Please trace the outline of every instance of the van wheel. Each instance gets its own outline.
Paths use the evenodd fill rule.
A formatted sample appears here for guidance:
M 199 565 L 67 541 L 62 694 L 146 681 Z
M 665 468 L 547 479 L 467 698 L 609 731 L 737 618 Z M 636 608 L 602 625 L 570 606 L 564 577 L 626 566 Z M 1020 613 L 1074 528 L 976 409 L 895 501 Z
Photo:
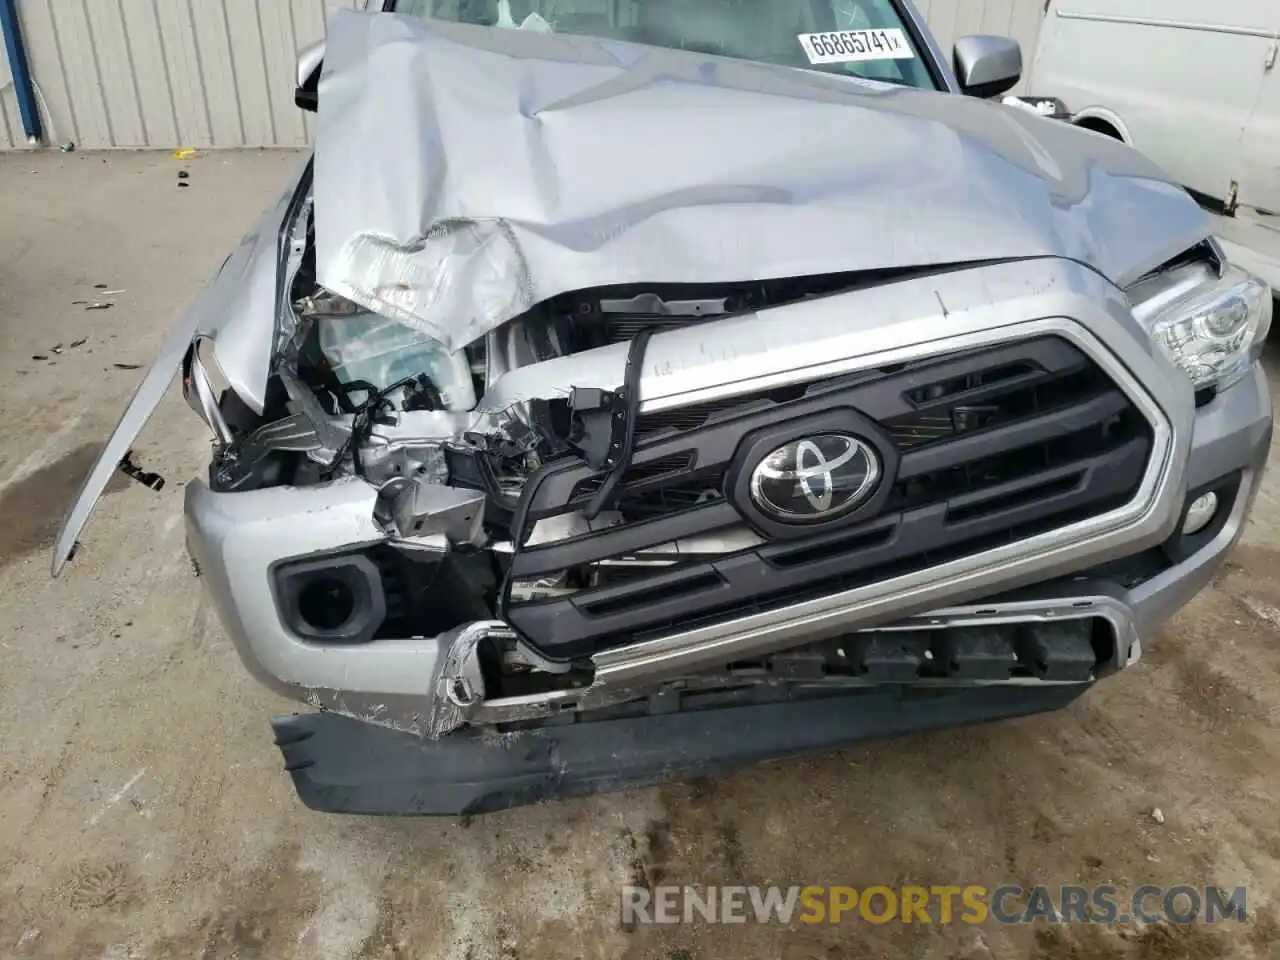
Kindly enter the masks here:
M 1076 122 L 1077 126 L 1081 127 L 1123 142 L 1123 138 L 1117 129 L 1104 120 L 1096 118 L 1086 118 Z

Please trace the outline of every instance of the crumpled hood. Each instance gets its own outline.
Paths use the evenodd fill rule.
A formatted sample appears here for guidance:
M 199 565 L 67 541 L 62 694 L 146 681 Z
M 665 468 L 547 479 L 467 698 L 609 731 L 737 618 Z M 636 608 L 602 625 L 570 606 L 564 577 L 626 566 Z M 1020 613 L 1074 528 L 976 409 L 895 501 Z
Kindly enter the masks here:
M 372 309 L 423 328 L 456 350 L 544 299 L 569 290 L 618 283 L 724 282 L 1037 256 L 1062 256 L 1086 263 L 1121 287 L 1209 234 L 1208 221 L 1191 199 L 1143 156 L 1119 143 L 991 102 L 611 40 L 488 28 L 392 15 L 340 11 L 332 18 L 320 91 L 315 167 L 317 278 L 321 284 Z

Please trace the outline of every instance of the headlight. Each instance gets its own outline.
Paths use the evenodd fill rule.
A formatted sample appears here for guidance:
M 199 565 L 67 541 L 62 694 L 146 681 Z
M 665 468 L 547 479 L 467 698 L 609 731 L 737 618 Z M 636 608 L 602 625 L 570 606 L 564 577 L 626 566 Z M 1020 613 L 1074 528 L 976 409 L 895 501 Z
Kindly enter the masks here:
M 1272 314 L 1272 291 L 1266 283 L 1239 267 L 1229 266 L 1220 275 L 1206 263 L 1194 263 L 1170 269 L 1138 283 L 1129 292 L 1133 312 L 1165 355 L 1187 374 L 1196 390 L 1207 387 L 1225 388 L 1241 379 L 1256 359 L 1269 330 Z

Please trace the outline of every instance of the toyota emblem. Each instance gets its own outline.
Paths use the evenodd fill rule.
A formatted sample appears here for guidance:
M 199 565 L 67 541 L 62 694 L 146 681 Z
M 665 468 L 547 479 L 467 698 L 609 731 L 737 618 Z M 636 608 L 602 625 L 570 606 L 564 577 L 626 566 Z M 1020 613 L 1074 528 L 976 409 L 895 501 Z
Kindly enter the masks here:
M 776 448 L 759 461 L 751 474 L 750 495 L 756 506 L 766 515 L 778 521 L 796 523 L 831 521 L 851 512 L 867 500 L 875 488 L 882 472 L 879 456 L 869 444 L 852 435 L 832 432 L 799 438 Z

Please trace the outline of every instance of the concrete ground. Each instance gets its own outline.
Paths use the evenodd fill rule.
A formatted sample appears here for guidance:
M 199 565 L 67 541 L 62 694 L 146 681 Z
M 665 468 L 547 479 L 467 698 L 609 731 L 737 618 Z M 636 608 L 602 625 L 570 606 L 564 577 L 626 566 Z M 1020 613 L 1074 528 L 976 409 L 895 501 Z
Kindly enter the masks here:
M 1280 818 L 1280 563 L 1276 480 L 1264 491 L 1245 541 L 1216 583 L 1166 629 L 1141 663 L 1059 714 L 898 740 L 723 778 L 462 820 L 382 820 L 315 815 L 298 804 L 270 739 L 267 717 L 292 708 L 248 678 L 216 621 L 183 552 L 181 482 L 204 468 L 207 446 L 201 427 L 174 391 L 136 446 L 137 463 L 170 479 L 159 494 L 122 478 L 104 500 L 75 561 L 58 582 L 48 578 L 50 546 L 64 509 L 172 319 L 290 175 L 296 155 L 210 154 L 191 161 L 185 189 L 170 155 L 0 156 L 0 760 L 0 956 L 68 958 L 454 958 L 458 960 L 772 958 L 1256 958 L 1280 956 Z M 1247 884 L 1249 924 L 1099 928 L 844 924 L 838 927 L 684 926 L 623 930 L 617 911 L 618 886 L 638 877 L 674 884 L 1066 884 Z M 101 296 L 111 288 L 112 309 L 88 310 L 73 301 Z

